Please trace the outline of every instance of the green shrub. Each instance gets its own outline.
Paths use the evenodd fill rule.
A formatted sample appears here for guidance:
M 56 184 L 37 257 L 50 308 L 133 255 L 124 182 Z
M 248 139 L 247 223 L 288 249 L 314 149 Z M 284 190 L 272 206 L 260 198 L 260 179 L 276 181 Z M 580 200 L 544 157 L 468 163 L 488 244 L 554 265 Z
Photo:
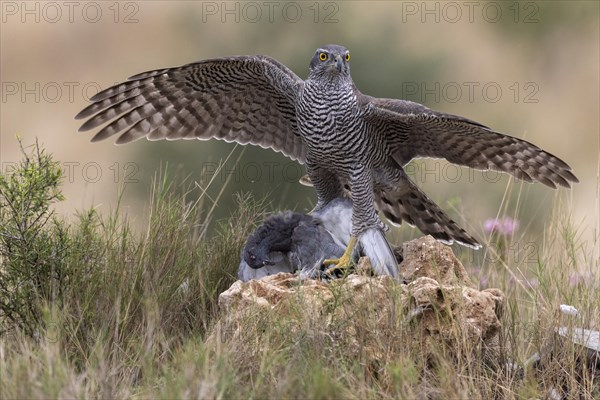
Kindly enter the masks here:
M 60 165 L 36 145 L 25 149 L 20 142 L 23 159 L 14 169 L 0 176 L 0 258 L 2 262 L 0 268 L 0 333 L 12 327 L 20 329 L 31 335 L 35 333 L 41 317 L 41 306 L 46 302 L 60 301 L 63 295 L 63 290 L 70 274 L 65 259 L 70 240 L 66 226 L 55 217 L 51 209 L 52 204 L 63 199 L 60 189 L 61 175 Z

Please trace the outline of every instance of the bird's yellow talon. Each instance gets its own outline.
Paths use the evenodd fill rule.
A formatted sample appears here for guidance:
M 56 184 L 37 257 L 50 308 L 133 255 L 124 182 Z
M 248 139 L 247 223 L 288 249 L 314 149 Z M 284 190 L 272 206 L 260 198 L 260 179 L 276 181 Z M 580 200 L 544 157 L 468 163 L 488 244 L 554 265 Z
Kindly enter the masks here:
M 353 251 L 356 244 L 356 237 L 352 236 L 351 235 L 349 243 L 344 253 L 340 258 L 328 259 L 324 260 L 323 264 L 328 267 L 325 272 L 329 274 L 337 270 L 342 271 L 347 271 L 351 267 L 353 263 L 352 256 Z

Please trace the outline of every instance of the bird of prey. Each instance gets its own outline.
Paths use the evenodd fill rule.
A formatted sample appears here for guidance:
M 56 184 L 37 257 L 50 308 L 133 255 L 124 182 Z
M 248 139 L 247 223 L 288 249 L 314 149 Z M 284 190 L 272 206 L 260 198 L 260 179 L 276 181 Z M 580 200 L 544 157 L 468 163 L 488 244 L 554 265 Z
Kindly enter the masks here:
M 150 140 L 207 139 L 214 138 L 242 144 L 252 144 L 278 151 L 304 165 L 317 193 L 316 211 L 344 194 L 344 184 L 349 187 L 353 203 L 351 239 L 342 257 L 326 261 L 334 267 L 348 267 L 358 237 L 371 230 L 385 229 L 376 212 L 377 207 L 395 225 L 404 221 L 446 243 L 456 242 L 478 249 L 479 243 L 452 220 L 410 180 L 402 167 L 417 157 L 442 158 L 459 165 L 485 170 L 492 169 L 505 172 L 528 182 L 540 182 L 553 188 L 578 182 L 567 163 L 528 142 L 496 132 L 477 122 L 458 116 L 435 111 L 415 102 L 373 97 L 360 93 L 350 76 L 350 52 L 340 45 L 326 45 L 316 50 L 310 62 L 308 78 L 304 81 L 281 63 L 267 56 L 241 56 L 210 59 L 172 68 L 161 69 L 134 75 L 127 81 L 104 90 L 92 97 L 92 103 L 77 115 L 77 119 L 88 118 L 79 131 L 88 131 L 107 123 L 91 140 L 98 141 L 117 135 L 117 144 L 126 143 L 145 137 Z
M 352 202 L 347 198 L 337 198 L 318 210 L 308 215 L 302 213 L 287 211 L 269 217 L 249 237 L 241 253 L 241 259 L 238 271 L 238 278 L 244 282 L 281 272 L 293 273 L 300 270 L 300 277 L 310 278 L 329 277 L 321 272 L 325 258 L 342 256 L 349 242 L 352 230 Z M 368 257 L 378 275 L 397 275 L 397 261 L 383 234 L 370 236 L 370 232 L 379 233 L 371 230 L 360 238 L 356 256 L 363 255 Z

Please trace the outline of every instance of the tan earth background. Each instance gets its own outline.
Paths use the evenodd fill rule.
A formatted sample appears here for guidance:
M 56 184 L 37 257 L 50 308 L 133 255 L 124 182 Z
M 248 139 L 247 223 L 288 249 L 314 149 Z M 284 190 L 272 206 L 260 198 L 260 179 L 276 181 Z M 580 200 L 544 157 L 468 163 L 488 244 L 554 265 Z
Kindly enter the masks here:
M 145 220 L 152 177 L 166 169 L 175 180 L 187 175 L 206 189 L 204 207 L 217 203 L 211 223 L 230 215 L 236 192 L 251 192 L 258 198 L 268 197 L 271 209 L 309 210 L 315 201 L 314 191 L 296 183 L 305 170 L 300 166 L 271 151 L 220 142 L 150 142 L 143 140 L 121 147 L 109 141 L 91 144 L 92 134 L 76 132 L 81 122 L 72 118 L 97 91 L 140 72 L 215 57 L 243 54 L 267 54 L 279 60 L 304 79 L 308 71 L 308 63 L 318 45 L 338 43 L 350 49 L 352 76 L 360 91 L 374 96 L 410 99 L 438 110 L 466 116 L 508 134 L 530 141 L 570 163 L 581 182 L 571 190 L 553 191 L 541 185 L 520 184 L 496 173 L 482 174 L 434 160 L 414 162 L 407 168 L 419 185 L 468 230 L 484 241 L 483 220 L 497 215 L 508 184 L 511 189 L 506 213 L 521 220 L 520 237 L 534 242 L 541 241 L 552 209 L 560 202 L 571 215 L 582 239 L 598 246 L 599 218 L 598 176 L 600 147 L 600 10 L 598 1 L 474 2 L 379 2 L 375 1 L 319 2 L 124 1 L 72 2 L 1 1 L 1 95 L 0 156 L 3 171 L 9 170 L 20 157 L 16 135 L 28 146 L 37 140 L 65 167 L 65 201 L 57 205 L 57 213 L 69 218 L 79 210 L 95 207 L 105 215 L 116 208 L 123 190 L 120 207 L 141 228 Z M 399 240 L 420 235 L 415 229 L 405 228 L 392 234 Z M 219 174 L 214 170 L 230 156 Z

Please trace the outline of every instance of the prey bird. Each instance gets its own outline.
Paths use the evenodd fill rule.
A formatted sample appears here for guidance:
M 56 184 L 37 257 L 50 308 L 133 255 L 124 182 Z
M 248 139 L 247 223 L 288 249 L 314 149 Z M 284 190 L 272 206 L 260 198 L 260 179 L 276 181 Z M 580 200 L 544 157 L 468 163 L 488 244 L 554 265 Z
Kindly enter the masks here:
M 358 91 L 350 75 L 350 52 L 340 45 L 326 45 L 316 50 L 310 62 L 308 79 L 302 80 L 283 64 L 268 56 L 239 56 L 210 59 L 172 68 L 161 69 L 134 75 L 125 82 L 101 91 L 92 98 L 92 103 L 77 115 L 77 119 L 86 119 L 79 131 L 86 131 L 105 125 L 92 137 L 94 142 L 118 135 L 116 144 L 126 143 L 145 137 L 150 140 L 216 139 L 271 148 L 304 165 L 317 193 L 316 211 L 335 199 L 346 196 L 344 186 L 349 189 L 352 199 L 352 234 L 343 256 L 325 261 L 332 268 L 345 268 L 349 266 L 357 239 L 369 231 L 383 232 L 385 228 L 378 216 L 378 208 L 391 223 L 399 224 L 404 221 L 419 228 L 422 232 L 446 243 L 457 242 L 477 249 L 480 244 L 452 220 L 408 177 L 402 166 L 417 157 L 442 158 L 459 165 L 483 170 L 492 169 L 508 173 L 527 182 L 540 182 L 553 188 L 560 186 L 567 187 L 578 181 L 567 164 L 553 155 L 528 142 L 496 132 L 477 122 L 458 116 L 435 111 L 415 102 L 371 97 Z
M 342 256 L 351 238 L 352 226 L 352 202 L 347 198 L 338 198 L 308 215 L 297 212 L 288 211 L 270 216 L 250 235 L 242 251 L 240 264 L 238 270 L 238 278 L 244 282 L 281 272 L 293 273 L 300 270 L 300 277 L 310 278 L 329 277 L 321 272 L 324 261 L 330 256 Z M 378 274 L 387 273 L 393 276 L 397 268 L 397 261 L 384 235 L 370 235 L 378 231 L 367 231 L 361 238 L 357 256 L 363 255 L 369 258 L 372 265 L 379 269 Z

